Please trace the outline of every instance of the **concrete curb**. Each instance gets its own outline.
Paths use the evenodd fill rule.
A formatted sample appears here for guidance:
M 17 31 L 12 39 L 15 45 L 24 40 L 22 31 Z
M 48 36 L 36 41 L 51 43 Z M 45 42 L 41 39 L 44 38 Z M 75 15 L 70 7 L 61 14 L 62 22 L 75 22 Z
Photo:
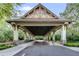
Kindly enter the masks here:
M 62 45 L 59 46 L 69 49 L 74 51 L 79 52 L 79 47 L 69 47 Z
M 59 46 L 69 49 L 74 51 L 79 52 L 79 47 L 70 47 L 62 45 L 58 43 L 55 43 L 52 45 Z
M 33 45 L 34 42 L 30 42 L 28 43 L 22 44 L 15 47 L 4 50 L 0 51 L 0 56 L 12 56 L 18 53 L 24 49 L 28 47 Z
M 15 51 L 17 52 L 12 55 L 13 56 L 21 51 L 26 48 L 33 45 L 33 42 L 29 42 L 31 43 L 25 44 L 26 46 L 22 48 L 17 51 Z

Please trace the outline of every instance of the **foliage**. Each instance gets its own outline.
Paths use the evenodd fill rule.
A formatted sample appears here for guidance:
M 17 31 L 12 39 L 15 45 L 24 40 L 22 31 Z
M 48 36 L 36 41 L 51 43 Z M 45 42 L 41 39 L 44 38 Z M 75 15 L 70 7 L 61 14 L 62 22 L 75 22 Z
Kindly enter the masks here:
M 78 20 L 79 16 L 79 3 L 69 3 L 71 4 L 67 4 L 67 6 L 64 12 L 62 13 L 60 13 L 60 15 L 67 19 L 76 20 Z
M 67 6 L 64 12 L 60 14 L 61 16 L 62 17 L 69 20 L 74 20 L 75 21 L 73 25 L 72 23 L 71 26 L 67 28 L 67 40 L 70 41 L 79 41 L 79 3 L 72 3 L 74 4 L 71 3 L 69 4 L 67 4 Z
M 79 43 L 79 32 L 74 31 L 76 30 L 70 29 L 68 27 L 66 35 L 67 41 L 68 42 L 77 42 L 78 41 Z M 55 39 L 56 41 L 60 41 L 61 39 L 61 34 L 60 33 L 55 35 Z
M 9 42 L 11 40 L 12 42 L 13 38 L 13 31 L 11 30 L 8 30 L 4 31 L 5 40 L 6 38 Z
M 55 36 L 55 41 L 60 41 L 61 37 L 61 36 L 62 35 L 58 34 L 56 35 Z
M 16 7 L 20 6 L 22 4 L 16 3 L 1 3 L 0 6 L 0 26 L 3 26 L 5 22 L 5 20 L 9 19 L 17 14 L 17 12 L 18 12 L 20 11 L 16 10 Z
M 0 30 L 0 42 L 11 41 L 13 40 L 13 34 L 12 30 L 7 29 L 9 30 L 7 30 L 3 28 L 4 29 Z
M 67 42 L 67 43 L 63 45 L 67 46 L 74 47 L 79 47 L 79 42 Z
M 0 42 L 11 41 L 13 40 L 13 34 L 11 26 L 4 21 L 8 19 L 9 19 L 13 16 L 16 15 L 17 11 L 18 12 L 15 8 L 18 6 L 20 6 L 20 4 L 18 3 L 1 3 L 0 6 Z
M 24 32 L 21 30 L 17 31 L 19 32 L 19 39 L 22 40 L 24 39 Z
M 69 4 L 67 4 L 67 6 L 64 12 L 59 14 L 61 15 L 60 16 L 66 19 L 70 20 L 74 20 L 75 22 L 73 26 L 74 27 L 78 27 L 79 29 L 78 25 L 79 27 L 79 3 L 72 3 L 74 4 L 71 3 Z
M 43 40 L 44 37 L 42 36 L 36 36 L 35 39 L 39 40 Z
M 0 19 L 3 19 L 8 18 L 15 14 L 16 14 L 17 9 L 16 11 L 15 8 L 15 7 L 21 5 L 17 3 L 18 4 L 14 3 L 1 3 L 0 6 Z
M 68 35 L 67 37 L 67 41 L 70 42 L 74 42 L 79 41 L 79 36 L 75 35 Z
M 74 31 L 76 30 L 68 29 L 67 32 L 67 41 L 70 42 L 74 42 L 79 41 L 79 34 L 78 36 L 79 32 Z

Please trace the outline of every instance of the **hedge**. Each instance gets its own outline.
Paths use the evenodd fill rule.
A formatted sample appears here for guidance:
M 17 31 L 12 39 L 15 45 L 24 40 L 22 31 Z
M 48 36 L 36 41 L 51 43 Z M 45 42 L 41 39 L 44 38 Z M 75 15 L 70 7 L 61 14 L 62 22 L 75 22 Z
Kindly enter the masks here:
M 67 46 L 74 47 L 79 47 L 79 42 L 67 42 L 67 43 L 63 45 Z
M 0 50 L 1 50 L 13 47 L 13 45 L 12 45 L 0 44 Z

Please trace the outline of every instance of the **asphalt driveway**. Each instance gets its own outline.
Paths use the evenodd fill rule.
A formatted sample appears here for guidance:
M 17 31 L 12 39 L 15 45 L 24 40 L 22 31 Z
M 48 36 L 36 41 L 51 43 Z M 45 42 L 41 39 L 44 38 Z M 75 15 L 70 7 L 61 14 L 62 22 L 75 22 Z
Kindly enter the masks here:
M 20 52 L 15 55 L 16 56 L 79 56 L 79 52 L 74 51 L 60 46 L 48 45 L 36 45 L 26 48 Z

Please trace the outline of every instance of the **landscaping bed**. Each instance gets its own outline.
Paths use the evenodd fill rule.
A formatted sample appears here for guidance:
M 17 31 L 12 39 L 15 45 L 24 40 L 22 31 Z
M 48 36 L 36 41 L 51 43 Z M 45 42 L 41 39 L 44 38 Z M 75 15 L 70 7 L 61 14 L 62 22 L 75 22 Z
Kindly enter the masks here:
M 68 43 L 64 44 L 65 46 L 74 47 L 79 47 L 79 42 L 66 42 Z
M 23 42 L 27 43 L 28 42 L 32 42 L 34 40 L 26 40 Z
M 0 44 L 0 50 L 2 50 L 13 47 L 15 45 L 10 45 L 4 44 Z

